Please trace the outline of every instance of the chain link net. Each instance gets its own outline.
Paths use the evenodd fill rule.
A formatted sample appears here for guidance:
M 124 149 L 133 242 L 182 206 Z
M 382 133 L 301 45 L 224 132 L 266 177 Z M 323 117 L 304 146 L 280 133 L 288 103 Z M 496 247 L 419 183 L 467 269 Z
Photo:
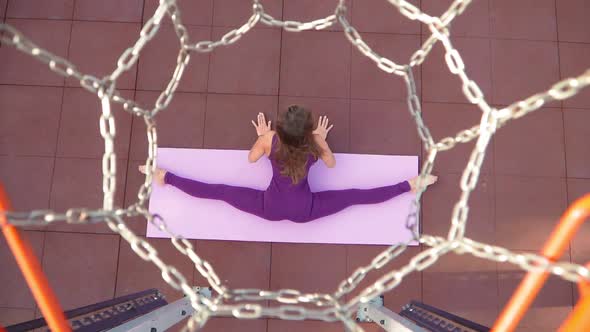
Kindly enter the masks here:
M 105 222 L 112 231 L 120 235 L 140 258 L 157 266 L 165 282 L 188 297 L 196 311 L 183 330 L 191 332 L 203 326 L 210 317 L 230 315 L 240 319 L 271 318 L 294 320 L 313 319 L 331 322 L 340 321 L 348 331 L 363 331 L 351 317 L 359 305 L 395 288 L 411 273 L 426 269 L 446 253 L 468 254 L 491 261 L 511 263 L 527 271 L 546 271 L 569 281 L 590 280 L 590 271 L 584 266 L 567 262 L 553 262 L 542 256 L 528 253 L 516 253 L 504 248 L 477 242 L 464 236 L 468 218 L 470 193 L 475 189 L 488 144 L 495 131 L 511 120 L 520 118 L 552 101 L 569 98 L 590 84 L 590 69 L 576 77 L 568 78 L 539 93 L 500 109 L 490 107 L 477 83 L 468 77 L 462 58 L 450 41 L 449 26 L 453 20 L 464 12 L 471 0 L 455 0 L 440 17 L 430 16 L 409 2 L 402 0 L 386 0 L 409 20 L 417 20 L 428 26 L 431 34 L 421 47 L 415 51 L 406 64 L 399 64 L 374 52 L 346 18 L 345 0 L 340 0 L 333 14 L 310 22 L 281 21 L 266 13 L 259 0 L 253 0 L 252 14 L 243 25 L 224 34 L 219 40 L 191 42 L 188 32 L 181 21 L 181 12 L 175 0 L 160 0 L 159 6 L 141 30 L 138 40 L 122 53 L 112 73 L 102 79 L 81 72 L 70 62 L 39 47 L 10 25 L 0 24 L 0 40 L 4 45 L 13 47 L 47 64 L 51 70 L 62 76 L 75 78 L 83 88 L 98 96 L 102 110 L 99 120 L 100 131 L 105 143 L 102 165 L 104 198 L 102 209 L 95 210 L 72 208 L 63 213 L 44 210 L 6 213 L 9 222 L 17 226 L 42 225 L 58 222 L 77 224 Z M 153 175 L 156 169 L 157 147 L 157 134 L 155 116 L 169 105 L 193 52 L 206 53 L 218 48 L 235 44 L 258 23 L 292 32 L 324 29 L 336 23 L 341 24 L 345 36 L 358 51 L 369 58 L 382 70 L 402 77 L 406 83 L 408 108 L 417 125 L 418 134 L 427 153 L 418 181 L 418 191 L 411 205 L 406 225 L 412 231 L 413 239 L 409 242 L 392 245 L 377 256 L 367 265 L 359 267 L 346 280 L 342 281 L 333 294 L 305 293 L 290 288 L 273 291 L 258 289 L 227 289 L 211 265 L 197 254 L 189 241 L 171 231 L 166 222 L 160 216 L 151 214 L 148 209 Z M 421 64 L 438 41 L 445 47 L 445 58 L 449 71 L 461 80 L 462 90 L 467 100 L 478 106 L 482 113 L 481 122 L 452 136 L 435 141 L 422 118 L 420 101 L 416 89 L 412 68 Z M 437 153 L 449 150 L 460 144 L 471 142 L 477 139 L 460 181 L 461 194 L 453 209 L 448 237 L 444 238 L 418 233 L 418 222 L 421 196 L 425 188 L 420 185 L 426 175 L 431 174 Z M 151 107 L 143 108 L 134 101 L 123 98 L 116 88 L 117 79 L 136 63 L 143 48 L 158 33 L 162 20 L 167 18 L 171 20 L 180 44 L 176 66 L 168 84 Z M 148 141 L 148 156 L 145 162 L 146 172 L 145 180 L 138 192 L 137 201 L 126 208 L 114 208 L 113 201 L 116 185 L 116 155 L 114 149 L 116 128 L 110 102 L 122 104 L 123 110 L 144 119 Z M 133 233 L 123 219 L 140 215 L 155 227 L 169 235 L 173 246 L 190 260 L 215 292 L 215 296 L 210 299 L 194 291 L 180 271 L 164 262 L 150 243 Z M 413 240 L 430 247 L 416 255 L 405 265 L 397 269 L 386 271 L 386 265 L 403 253 Z M 379 279 L 345 303 L 343 298 L 357 289 L 368 274 L 377 271 L 385 271 Z M 280 304 L 270 307 L 262 305 L 262 301 L 272 301 Z

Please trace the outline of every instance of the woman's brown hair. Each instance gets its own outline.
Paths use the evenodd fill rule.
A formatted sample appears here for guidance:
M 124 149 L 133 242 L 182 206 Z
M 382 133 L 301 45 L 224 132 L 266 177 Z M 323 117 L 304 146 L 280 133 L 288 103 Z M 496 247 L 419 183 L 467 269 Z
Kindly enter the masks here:
M 273 154 L 273 157 L 281 167 L 281 175 L 290 177 L 294 185 L 298 183 L 306 176 L 307 169 L 306 166 L 311 154 L 316 160 L 320 154 L 320 150 L 315 142 L 313 133 L 314 127 L 314 122 L 311 112 L 300 106 L 296 105 L 288 106 L 287 111 L 282 115 L 277 124 L 276 130 L 279 140 L 277 147 Z

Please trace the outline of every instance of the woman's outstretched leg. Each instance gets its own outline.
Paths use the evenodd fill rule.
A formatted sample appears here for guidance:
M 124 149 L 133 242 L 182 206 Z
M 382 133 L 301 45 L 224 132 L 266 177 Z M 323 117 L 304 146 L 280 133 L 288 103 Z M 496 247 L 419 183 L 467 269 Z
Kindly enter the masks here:
M 311 220 L 327 216 L 338 212 L 346 208 L 354 205 L 382 203 L 409 191 L 416 192 L 416 178 L 393 185 L 369 189 L 356 189 L 338 190 L 318 192 L 313 194 L 313 202 L 311 214 L 310 213 Z M 425 187 L 437 181 L 437 177 L 433 176 L 429 176 L 426 180 Z
M 242 211 L 264 218 L 264 192 L 250 188 L 240 187 L 221 184 L 210 184 L 178 176 L 168 171 L 157 169 L 155 176 L 156 181 L 161 184 L 168 184 L 173 186 L 194 197 L 208 199 L 222 200 Z M 140 171 L 145 171 L 141 167 Z

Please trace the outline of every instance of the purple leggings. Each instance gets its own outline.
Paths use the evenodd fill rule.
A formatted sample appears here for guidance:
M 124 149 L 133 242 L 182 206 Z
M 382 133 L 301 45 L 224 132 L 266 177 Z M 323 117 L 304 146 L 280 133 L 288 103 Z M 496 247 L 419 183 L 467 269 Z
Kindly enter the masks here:
M 381 203 L 411 190 L 407 181 L 393 185 L 367 189 L 352 189 L 325 191 L 313 193 L 309 192 L 304 195 L 297 193 L 297 197 L 286 197 L 289 193 L 276 193 L 271 190 L 264 191 L 255 189 L 221 184 L 210 184 L 178 176 L 168 171 L 165 177 L 165 183 L 173 186 L 192 196 L 199 198 L 212 199 L 224 201 L 240 210 L 268 220 L 279 220 L 286 219 L 297 222 L 307 222 L 336 213 L 352 205 Z

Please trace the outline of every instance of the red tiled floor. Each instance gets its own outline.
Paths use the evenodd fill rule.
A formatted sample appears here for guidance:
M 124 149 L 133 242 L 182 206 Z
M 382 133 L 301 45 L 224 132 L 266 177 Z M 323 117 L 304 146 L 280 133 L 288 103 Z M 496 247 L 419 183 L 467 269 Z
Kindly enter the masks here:
M 213 26 L 237 27 L 247 22 L 253 11 L 252 8 L 252 3 L 248 1 L 236 0 L 214 0 L 213 13 Z M 279 20 L 282 18 L 283 0 L 260 0 L 265 12 L 270 15 Z M 260 23 L 259 22 L 260 26 L 266 26 Z
M 163 110 L 157 115 L 158 147 L 195 148 L 203 147 L 203 126 L 205 115 L 205 111 L 206 99 L 205 95 L 197 93 L 176 93 L 174 98 L 168 108 Z M 143 160 L 147 157 L 148 145 L 145 122 L 140 118 L 135 118 L 133 121 L 130 158 L 133 160 Z M 142 105 L 153 105 L 159 95 L 157 92 L 137 91 L 136 96 L 137 101 Z
M 35 301 L 21 273 L 11 252 L 8 247 L 4 237 L 0 237 L 0 260 L 2 268 L 2 273 L 0 273 L 0 307 L 24 308 L 35 309 Z M 45 240 L 45 233 L 39 232 L 26 231 L 21 233 L 31 246 L 34 253 L 40 261 L 43 256 L 43 251 Z
M 295 97 L 289 97 L 281 96 L 279 99 L 279 114 L 283 114 L 289 106 L 294 104 L 301 105 L 313 112 L 317 124 L 317 117 L 324 115 L 328 117 L 329 121 L 334 125 L 328 136 L 327 141 L 332 151 L 337 152 L 349 152 L 350 112 L 349 100 L 345 99 L 325 98 Z
M 62 96 L 62 88 L 45 87 L 11 86 L 0 86 L 0 107 L 3 111 L 0 114 L 0 154 L 23 155 L 51 156 L 55 154 Z
M 63 86 L 64 82 L 63 77 L 51 71 L 48 65 L 37 60 L 31 56 L 20 51 L 13 47 L 8 47 L 5 45 L 0 50 L 0 83 L 7 84 L 45 85 L 58 86 Z M 70 38 L 71 23 L 67 21 L 60 21 L 20 19 L 7 19 L 6 23 L 14 27 L 35 44 L 60 57 L 67 57 Z
M 551 276 L 543 286 L 540 291 L 528 312 L 523 318 L 518 326 L 521 327 L 543 329 L 543 331 L 556 331 L 563 321 L 571 309 L 573 302 L 572 296 L 573 284 L 556 276 Z M 498 264 L 499 274 L 499 298 L 500 306 L 503 307 L 508 301 L 516 288 L 520 283 L 526 272 L 511 264 Z M 569 254 L 565 254 L 562 260 L 569 261 Z
M 559 40 L 563 41 L 582 42 L 590 42 L 590 23 L 587 18 L 590 13 L 590 3 L 584 0 L 556 0 L 557 19 L 558 27 Z
M 277 97 L 268 96 L 231 95 L 209 94 L 207 100 L 207 111 L 205 121 L 205 126 L 204 147 L 209 148 L 234 149 L 249 149 L 256 139 L 255 130 L 251 123 L 259 112 L 265 113 L 267 119 L 276 123 L 276 113 Z
M 336 332 L 343 331 L 343 327 L 342 323 L 330 323 L 319 321 L 287 321 L 281 320 L 269 319 L 267 332 L 297 332 L 301 331 L 312 332 Z
M 533 94 L 546 90 L 553 84 L 559 80 L 558 57 L 557 46 L 556 42 L 523 41 L 509 40 L 492 40 L 492 66 L 493 102 L 497 104 L 509 104 L 526 98 Z
M 7 326 L 31 320 L 35 318 L 35 311 L 32 309 L 10 308 L 0 308 L 0 325 L 7 327 Z
M 143 0 L 123 0 L 125 1 L 115 0 L 101 1 L 99 2 L 91 0 L 77 0 L 73 16 L 75 20 L 102 21 L 138 22 L 142 21 Z
M 565 148 L 567 163 L 567 177 L 590 178 L 590 171 L 587 166 L 590 162 L 590 148 L 584 142 L 590 141 L 590 129 L 587 125 L 590 120 L 590 114 L 589 110 L 577 109 L 564 109 Z
M 188 25 L 203 25 L 207 26 L 212 24 L 212 18 L 213 4 L 214 0 L 194 0 L 192 1 L 178 1 L 177 5 L 182 12 L 181 17 L 183 24 Z M 146 22 L 153 16 L 159 3 L 159 0 L 144 0 L 143 21 Z M 167 24 L 172 23 L 168 16 L 165 16 L 164 23 Z
M 587 240 L 590 236 L 590 224 L 586 223 L 583 223 L 578 230 L 571 242 L 570 248 L 571 254 L 571 259 L 573 263 L 585 265 L 590 262 L 590 247 Z M 568 204 L 572 204 L 576 200 L 585 195 L 590 193 L 590 179 L 567 179 L 568 193 Z M 579 299 L 578 287 L 574 285 L 574 305 Z
M 81 88 L 65 88 L 63 102 L 57 151 L 57 155 L 61 157 L 101 158 L 104 151 L 104 141 L 100 133 L 99 120 L 102 113 L 100 99 L 95 95 Z M 123 111 L 121 104 L 111 103 L 111 107 L 115 120 L 116 135 L 115 140 L 115 152 L 119 158 L 127 158 L 128 153 L 131 128 L 132 115 L 130 113 Z M 133 99 L 134 93 L 128 90 L 122 90 L 121 94 L 124 98 Z
M 0 16 L 2 19 L 2 21 L 4 21 L 6 10 L 7 4 L 7 0 L 0 0 Z
M 362 1 L 354 0 L 352 4 L 352 23 L 360 32 L 377 32 L 392 33 L 415 34 L 419 34 L 421 30 L 419 21 L 413 21 L 400 14 L 397 8 L 388 2 L 377 0 L 368 0 Z M 410 0 L 409 2 L 418 7 L 420 1 L 416 0 Z
M 507 175 L 538 176 L 550 176 L 565 177 L 566 172 L 565 157 L 565 148 L 563 130 L 563 121 L 561 109 L 547 108 L 529 114 L 523 118 L 512 121 L 499 130 L 495 136 L 495 168 L 496 174 Z M 535 131 L 538 135 L 530 135 Z
M 406 100 L 407 96 L 407 91 L 405 83 L 402 77 L 395 74 L 390 74 L 385 72 L 378 68 L 376 63 L 371 60 L 354 48 L 352 53 L 351 76 L 351 98 L 371 99 Z M 369 46 L 377 53 L 400 65 L 408 63 L 413 52 L 420 47 L 420 37 L 412 35 L 401 35 L 383 34 L 365 33 L 362 37 Z M 420 69 L 414 69 L 414 76 L 418 93 L 421 91 Z
M 169 286 L 161 277 L 161 272 L 153 263 L 144 261 L 133 251 L 128 243 L 123 239 L 120 240 L 120 249 L 118 261 L 118 268 L 116 284 L 116 292 L 115 296 L 121 296 L 153 288 L 158 289 L 165 297 L 169 304 L 170 303 L 182 297 L 183 293 Z M 172 265 L 185 277 L 188 284 L 193 285 L 192 280 L 194 267 L 189 258 L 181 254 L 173 245 L 169 239 L 146 239 L 158 251 L 158 255 L 167 265 Z
M 586 44 L 559 43 L 560 74 L 562 79 L 579 76 L 580 75 L 590 68 L 590 45 Z M 564 107 L 587 108 L 590 108 L 590 90 L 584 89 L 577 94 L 577 95 L 563 101 Z
M 114 235 L 58 233 L 48 232 L 46 236 L 43 264 L 44 271 L 64 310 L 80 307 L 113 298 L 115 288 L 115 278 L 117 266 L 117 255 L 119 248 L 119 237 Z
M 41 2 L 33 0 L 18 0 L 16 1 L 8 1 L 7 13 L 7 17 L 12 18 L 61 19 L 71 19 L 74 7 L 74 0 L 55 0 L 41 1 Z M 3 7 L 6 2 L 2 2 Z
M 280 80 L 280 95 L 299 96 L 340 97 L 348 97 L 350 93 L 350 45 L 340 32 L 314 31 L 295 34 L 283 34 Z
M 139 61 L 137 89 L 142 90 L 156 90 L 161 91 L 165 89 L 172 76 L 175 69 L 180 48 L 180 44 L 172 26 L 168 25 L 162 25 L 153 40 L 148 44 L 142 52 Z M 202 92 L 206 91 L 207 81 L 207 77 L 209 69 L 209 54 L 203 54 L 194 52 L 191 55 L 190 61 L 184 72 L 177 91 Z M 211 29 L 208 27 L 191 27 L 187 27 L 191 42 L 195 42 L 203 40 L 210 40 L 211 36 Z
M 29 211 L 35 209 L 47 209 L 49 204 L 49 198 L 54 159 L 47 157 L 28 157 L 0 156 L 0 178 L 7 194 L 10 198 L 12 209 L 16 211 Z
M 384 305 L 391 310 L 397 313 L 401 311 L 402 306 L 413 300 L 422 301 L 422 273 L 418 272 L 410 274 L 403 279 L 402 283 L 392 290 L 384 294 Z M 367 275 L 357 288 L 348 295 L 346 299 L 351 300 L 364 289 L 372 284 L 387 273 L 400 268 L 409 262 L 410 259 L 420 252 L 420 247 L 408 247 L 401 255 L 395 258 L 388 264 L 381 268 L 380 270 L 374 271 Z M 347 245 L 347 277 L 351 276 L 356 269 L 363 266 L 369 265 L 375 257 L 387 248 L 386 246 L 360 245 Z M 336 284 L 339 286 L 340 282 Z
M 484 37 L 488 36 L 490 31 L 489 20 L 489 5 L 488 0 L 476 0 L 471 2 L 465 11 L 460 16 L 455 18 L 452 22 L 451 36 L 455 37 L 460 36 L 477 36 Z M 428 14 L 440 16 L 446 11 L 453 2 L 450 0 L 421 0 L 421 9 Z M 423 35 L 430 35 L 431 33 L 427 25 L 421 25 Z
M 469 101 L 463 92 L 462 87 L 463 85 L 461 80 L 458 76 L 451 73 L 445 60 L 445 49 L 441 43 L 437 43 L 430 54 L 422 65 L 423 82 L 423 101 L 454 102 L 469 103 Z M 459 51 L 465 65 L 465 70 L 468 77 L 477 83 L 487 101 L 491 102 L 492 87 L 491 82 L 490 49 L 489 39 L 456 37 L 452 39 L 453 46 Z
M 56 158 L 50 202 L 50 208 L 59 212 L 64 212 L 71 207 L 93 209 L 102 208 L 103 204 L 102 177 L 101 159 Z M 62 222 L 54 224 L 47 228 L 51 230 L 75 232 L 108 233 L 113 233 L 106 224 L 100 223 L 96 224 L 80 225 L 66 224 Z M 126 176 L 127 160 L 117 159 L 117 182 L 114 203 L 115 207 L 121 207 L 123 203 L 125 180 Z
M 426 234 L 446 237 L 450 231 L 451 225 L 451 219 L 454 207 L 461 195 L 460 182 L 461 174 L 438 174 L 439 178 L 438 182 L 427 190 L 424 194 L 422 209 L 422 232 Z M 465 236 L 477 241 L 488 243 L 496 243 L 495 235 L 494 202 L 494 182 L 492 176 L 480 176 L 477 188 L 471 194 L 468 203 L 470 207 L 468 217 Z
M 274 290 L 287 288 L 290 289 L 297 289 L 303 292 L 312 292 L 331 293 L 336 290 L 338 283 L 347 277 L 346 272 L 346 245 L 306 244 L 273 243 L 272 248 L 272 258 L 270 288 Z
M 482 113 L 477 106 L 465 104 L 429 103 L 423 103 L 422 109 L 424 122 L 429 128 L 434 140 L 439 141 L 444 138 L 450 136 L 454 137 L 459 132 L 467 129 L 479 124 Z M 462 173 L 466 166 L 471 154 L 477 140 L 476 138 L 473 142 L 459 144 L 450 150 L 438 152 L 434 164 L 434 172 L 445 172 Z M 493 169 L 494 149 L 492 140 L 488 146 L 485 159 L 481 169 L 481 173 L 491 173 Z M 423 152 L 425 159 L 427 156 L 427 151 Z
M 566 208 L 566 186 L 565 179 L 557 178 L 518 177 L 496 176 L 496 243 L 509 249 L 528 250 L 540 250 L 562 214 Z
M 203 259 L 209 262 L 213 267 L 223 284 L 231 288 L 251 288 L 268 289 L 269 285 L 271 258 L 271 244 L 258 242 L 219 241 L 205 240 L 198 240 L 196 246 L 196 253 Z M 208 286 L 206 279 L 200 275 L 199 271 L 195 271 L 194 286 Z
M 498 0 L 490 0 L 491 35 L 495 37 L 515 39 L 542 40 L 557 40 L 557 32 L 555 10 L 555 0 L 526 0 L 522 1 Z
M 468 255 L 460 255 L 449 253 L 428 269 L 423 272 L 423 299 L 425 303 L 483 325 L 491 326 L 498 314 L 498 279 L 496 263 L 484 260 Z
M 317 20 L 332 15 L 337 7 L 339 1 L 337 0 L 322 1 L 308 0 L 285 0 L 283 6 L 284 8 L 283 19 L 286 20 L 302 22 L 307 22 Z M 342 30 L 342 27 L 337 20 L 333 25 L 324 30 Z M 347 8 L 351 8 L 351 0 L 347 0 L 346 3 Z M 347 11 L 346 16 L 350 23 L 350 11 Z
M 206 332 L 254 332 L 266 331 L 267 327 L 267 320 L 263 319 L 247 320 L 240 320 L 233 318 L 211 318 L 202 329 L 201 331 Z
M 138 166 L 144 164 L 144 161 L 136 161 L 130 160 L 128 166 L 126 180 L 124 204 L 126 207 L 138 201 L 137 195 L 141 184 L 144 183 L 145 176 L 138 171 Z M 124 219 L 128 227 L 137 235 L 142 236 L 146 236 L 146 219 L 138 216 L 139 217 L 129 217 Z
M 129 47 L 132 46 L 139 37 L 140 23 L 116 23 L 94 22 L 74 21 L 72 29 L 71 42 L 69 50 L 69 58 L 77 67 L 81 72 L 100 78 L 106 75 L 110 75 L 117 67 L 117 61 L 122 53 Z M 122 74 L 118 80 L 117 87 L 123 89 L 134 88 L 137 65 L 134 65 L 130 70 Z M 66 83 L 69 86 L 78 86 L 80 83 L 73 79 L 68 79 Z
M 208 91 L 220 93 L 236 93 L 270 95 L 278 95 L 279 83 L 279 73 L 281 46 L 281 31 L 273 29 L 253 29 L 235 44 L 231 46 L 218 48 L 212 54 L 209 75 Z M 213 28 L 213 40 L 218 40 L 227 32 L 228 28 Z
M 390 154 L 401 155 L 420 155 L 421 145 L 415 124 L 408 110 L 405 102 L 358 100 L 351 100 L 351 139 L 350 146 L 351 152 L 356 153 Z

